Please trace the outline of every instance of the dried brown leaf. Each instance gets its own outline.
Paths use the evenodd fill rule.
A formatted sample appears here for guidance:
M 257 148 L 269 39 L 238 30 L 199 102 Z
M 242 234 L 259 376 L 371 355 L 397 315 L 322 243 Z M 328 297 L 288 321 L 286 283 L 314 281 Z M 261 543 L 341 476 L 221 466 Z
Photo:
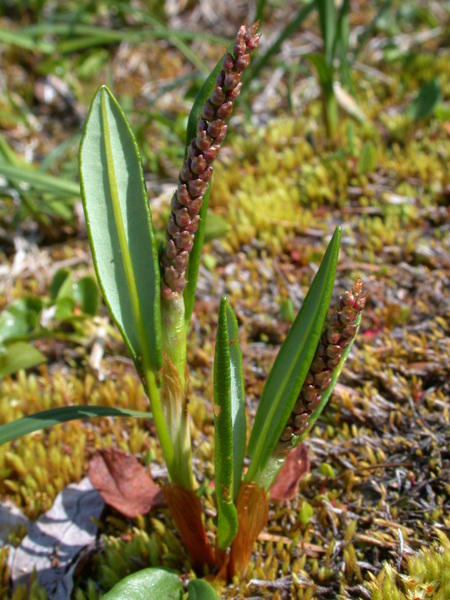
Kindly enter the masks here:
M 231 548 L 229 566 L 229 574 L 231 578 L 237 573 L 244 575 L 249 562 L 253 545 L 267 522 L 268 518 L 268 506 L 266 493 L 264 489 L 251 483 L 242 483 L 240 489 L 236 504 L 238 515 L 239 528 L 238 533 L 233 542 Z
M 201 568 L 206 565 L 213 567 L 215 563 L 214 553 L 213 549 L 208 540 L 205 527 L 202 518 L 202 509 L 200 501 L 194 492 L 186 489 L 179 485 L 171 484 L 163 487 L 164 496 L 181 538 L 188 552 L 194 567 Z
M 306 445 L 301 443 L 290 451 L 270 491 L 270 500 L 279 502 L 292 499 L 297 495 L 300 479 L 310 470 L 310 462 Z
M 133 455 L 115 448 L 106 448 L 96 452 L 89 463 L 88 477 L 105 502 L 127 517 L 133 518 L 147 513 L 152 507 L 163 503 L 163 497 L 160 487 L 153 482 L 148 472 Z

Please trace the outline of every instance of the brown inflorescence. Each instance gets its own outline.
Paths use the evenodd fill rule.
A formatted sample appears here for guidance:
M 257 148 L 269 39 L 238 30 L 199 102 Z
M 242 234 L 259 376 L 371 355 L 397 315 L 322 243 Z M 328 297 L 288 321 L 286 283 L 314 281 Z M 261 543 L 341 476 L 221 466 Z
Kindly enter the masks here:
M 357 279 L 351 291 L 346 291 L 340 298 L 338 304 L 330 311 L 313 360 L 294 408 L 280 439 L 280 446 L 290 448 L 292 435 L 300 436 L 308 427 L 311 415 L 320 404 L 323 392 L 330 386 L 333 372 L 339 363 L 344 351 L 356 334 L 358 317 L 365 306 L 366 298 L 363 294 L 363 286 L 361 280 Z
M 186 284 L 186 269 L 200 218 L 199 214 L 212 172 L 212 164 L 217 156 L 227 130 L 226 120 L 230 117 L 234 102 L 242 88 L 241 73 L 250 64 L 250 52 L 257 47 L 260 37 L 257 31 L 257 23 L 249 27 L 242 25 L 238 32 L 232 53 L 227 53 L 224 58 L 222 68 L 217 78 L 215 88 L 203 108 L 197 127 L 197 135 L 189 145 L 187 157 L 180 172 L 178 187 L 172 199 L 171 212 L 167 228 L 167 241 L 162 258 L 162 294 L 168 298 L 183 291 Z

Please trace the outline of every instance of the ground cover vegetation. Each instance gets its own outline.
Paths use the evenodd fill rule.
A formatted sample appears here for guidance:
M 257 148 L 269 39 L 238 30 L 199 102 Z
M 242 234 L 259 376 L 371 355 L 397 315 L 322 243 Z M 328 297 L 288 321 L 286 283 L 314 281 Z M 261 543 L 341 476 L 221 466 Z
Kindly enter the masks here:
M 14 567 L 30 536 L 29 524 L 50 509 L 61 491 L 87 474 L 108 505 L 96 522 L 94 540 L 71 562 L 51 564 L 69 576 L 72 598 L 125 597 L 131 588 L 159 585 L 175 597 L 369 598 L 448 598 L 448 410 L 444 354 L 448 350 L 445 287 L 448 277 L 448 52 L 446 46 L 447 7 L 428 3 L 365 2 L 258 3 L 253 7 L 232 3 L 211 13 L 210 3 L 199 1 L 185 7 L 182 3 L 83 5 L 8 2 L 0 19 L 0 43 L 3 74 L 0 108 L 1 241 L 0 394 L 2 423 L 16 423 L 0 429 L 1 497 L 22 511 L 23 519 L 5 538 L 0 557 L 0 581 L 3 597 L 57 598 L 39 573 L 18 579 Z M 81 210 L 77 157 L 83 127 L 80 168 L 85 214 Z M 106 266 L 113 256 L 123 266 L 112 280 Z M 99 307 L 88 236 L 103 300 Z M 109 228 L 97 208 L 110 205 Z M 154 225 L 149 220 L 140 157 Z M 262 39 L 255 28 L 238 28 L 257 19 Z M 126 198 L 126 185 L 132 186 L 133 204 Z M 120 222 L 134 225 L 121 233 Z

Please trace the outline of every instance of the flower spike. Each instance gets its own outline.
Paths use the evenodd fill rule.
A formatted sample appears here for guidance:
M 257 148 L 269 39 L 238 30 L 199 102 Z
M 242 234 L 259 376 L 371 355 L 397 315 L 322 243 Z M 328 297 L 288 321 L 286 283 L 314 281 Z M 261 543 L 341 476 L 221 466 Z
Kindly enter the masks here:
M 162 292 L 164 297 L 169 298 L 182 293 L 187 283 L 185 277 L 189 254 L 192 248 L 199 221 L 199 214 L 207 187 L 212 174 L 212 164 L 217 156 L 227 131 L 226 121 L 231 115 L 234 102 L 241 90 L 241 73 L 250 64 L 250 52 L 258 46 L 260 36 L 257 32 L 258 24 L 249 27 L 242 25 L 238 32 L 232 53 L 227 53 L 224 58 L 222 68 L 217 78 L 215 88 L 203 108 L 197 128 L 197 135 L 192 141 L 188 149 L 187 157 L 180 172 L 178 187 L 172 198 L 171 214 L 167 228 L 167 242 L 162 255 Z

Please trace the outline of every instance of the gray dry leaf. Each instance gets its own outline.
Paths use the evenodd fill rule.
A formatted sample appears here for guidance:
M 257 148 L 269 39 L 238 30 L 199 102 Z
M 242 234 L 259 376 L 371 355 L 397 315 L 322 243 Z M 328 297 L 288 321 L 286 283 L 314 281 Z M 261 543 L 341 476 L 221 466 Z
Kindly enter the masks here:
M 20 527 L 24 527 L 28 530 L 30 523 L 26 516 L 10 501 L 3 502 L 0 502 L 0 546 L 6 544 L 11 533 L 16 529 Z
M 40 584 L 45 587 L 49 600 L 66 600 L 70 597 L 73 586 L 72 574 L 82 550 L 95 541 L 97 529 L 94 519 L 99 519 L 104 506 L 103 501 L 86 476 L 79 484 L 71 484 L 57 496 L 51 509 L 32 524 L 27 535 L 12 556 L 11 563 L 11 575 L 14 586 L 20 583 L 26 583 L 35 569 Z

